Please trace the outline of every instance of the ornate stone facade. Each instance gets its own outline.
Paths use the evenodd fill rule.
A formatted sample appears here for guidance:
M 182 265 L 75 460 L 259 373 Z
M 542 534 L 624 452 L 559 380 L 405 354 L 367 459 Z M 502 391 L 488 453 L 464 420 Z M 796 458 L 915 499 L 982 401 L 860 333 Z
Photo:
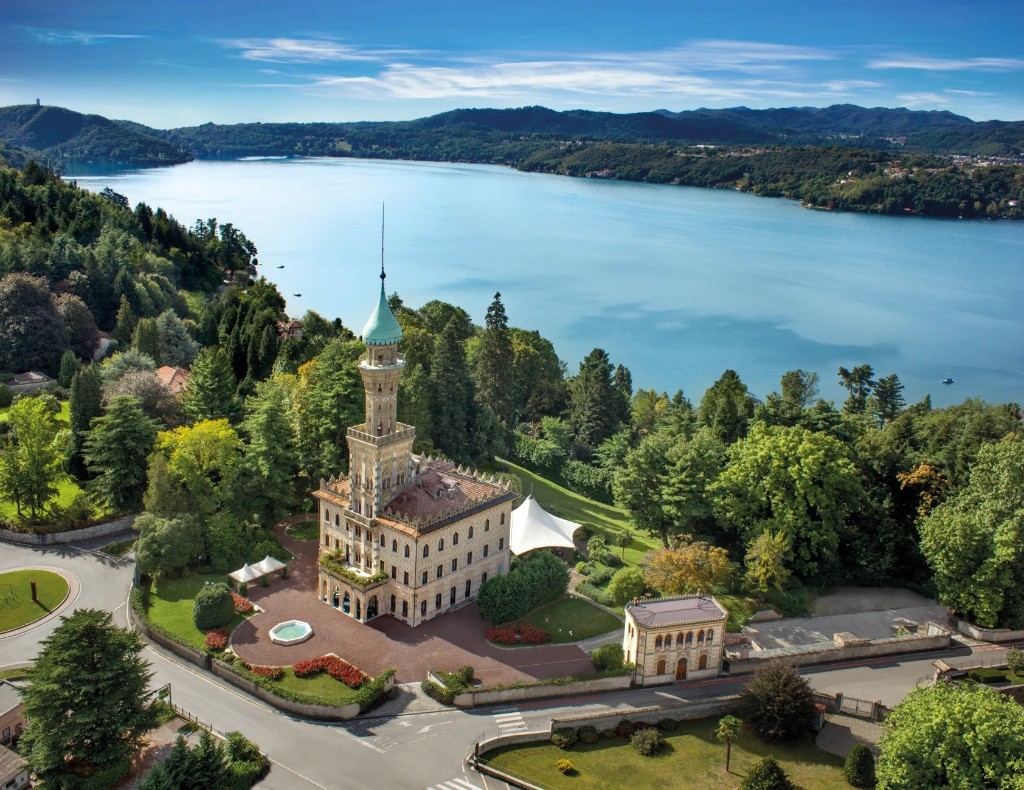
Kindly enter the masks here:
M 635 663 L 634 682 L 638 685 L 652 685 L 688 679 L 700 679 L 718 676 L 721 667 L 727 611 L 712 596 L 696 595 L 651 599 L 636 599 L 626 606 L 623 648 L 626 662 Z
M 386 301 L 383 275 L 379 303 L 362 333 L 368 349 L 359 366 L 365 393 L 365 421 L 348 429 L 349 475 L 322 481 L 314 496 L 319 500 L 320 556 L 318 596 L 341 612 L 362 621 L 388 613 L 413 626 L 474 599 L 481 584 L 491 576 L 507 572 L 510 558 L 509 533 L 515 492 L 506 485 L 444 460 L 412 454 L 416 428 L 397 421 L 397 398 L 404 361 L 397 348 L 403 334 Z

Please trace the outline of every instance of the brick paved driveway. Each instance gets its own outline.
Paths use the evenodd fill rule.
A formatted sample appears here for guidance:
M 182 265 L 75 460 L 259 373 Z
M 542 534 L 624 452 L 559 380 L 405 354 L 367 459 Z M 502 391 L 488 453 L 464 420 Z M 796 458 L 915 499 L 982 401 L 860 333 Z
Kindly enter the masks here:
M 428 667 L 451 671 L 467 663 L 474 666 L 477 678 L 487 685 L 592 672 L 594 668 L 585 653 L 574 645 L 543 646 L 530 648 L 502 649 L 490 645 L 483 636 L 488 626 L 473 604 L 413 628 L 386 614 L 363 625 L 319 599 L 316 593 L 316 541 L 298 541 L 288 536 L 279 524 L 278 538 L 296 557 L 289 565 L 289 579 L 272 578 L 268 587 L 249 585 L 249 598 L 265 610 L 242 624 L 232 633 L 232 644 L 239 657 L 253 664 L 290 665 L 300 660 L 334 652 L 373 676 L 390 667 L 396 668 L 398 682 L 422 681 Z M 300 645 L 284 646 L 273 644 L 266 633 L 271 627 L 286 619 L 301 619 L 313 626 L 314 636 Z

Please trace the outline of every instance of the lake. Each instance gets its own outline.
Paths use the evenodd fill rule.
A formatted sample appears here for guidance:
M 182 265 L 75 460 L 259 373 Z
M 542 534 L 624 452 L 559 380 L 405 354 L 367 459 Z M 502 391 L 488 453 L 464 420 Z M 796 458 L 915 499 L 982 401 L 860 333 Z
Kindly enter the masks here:
M 260 272 L 279 286 L 294 317 L 311 308 L 329 318 L 338 316 L 358 334 L 373 308 L 379 287 L 381 203 L 386 204 L 386 285 L 413 308 L 435 298 L 462 306 L 480 325 L 495 291 L 501 292 L 511 325 L 538 331 L 552 341 L 571 374 L 591 348 L 600 347 L 633 372 L 634 387 L 683 392 L 695 402 L 726 368 L 734 368 L 757 398 L 777 388 L 781 374 L 796 367 L 819 372 L 822 396 L 840 401 L 846 396 L 837 384 L 837 367 L 870 363 L 878 375 L 899 374 L 909 404 L 929 394 L 938 406 L 977 396 L 993 402 L 1021 401 L 1024 367 L 1024 223 L 891 217 L 806 210 L 793 201 L 755 197 L 737 192 L 531 174 L 494 166 L 345 159 L 251 159 L 197 162 L 166 168 L 67 177 L 90 189 L 112 188 L 130 199 L 162 207 L 186 225 L 211 216 L 240 228 L 259 248 Z

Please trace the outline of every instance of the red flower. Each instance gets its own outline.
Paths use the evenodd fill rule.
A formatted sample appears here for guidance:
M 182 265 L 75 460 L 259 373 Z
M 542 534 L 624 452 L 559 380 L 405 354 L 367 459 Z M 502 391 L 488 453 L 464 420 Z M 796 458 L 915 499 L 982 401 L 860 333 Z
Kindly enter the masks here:
M 218 651 L 224 650 L 227 646 L 228 642 L 228 633 L 223 627 L 206 632 L 204 643 L 206 649 Z
M 280 667 L 253 665 L 245 665 L 249 670 L 255 674 L 273 681 L 277 681 L 282 679 L 284 675 L 284 669 Z
M 232 596 L 236 613 L 245 614 L 253 611 L 254 607 L 251 601 L 235 592 L 231 591 Z
M 531 624 L 521 623 L 515 623 L 500 626 L 488 630 L 485 635 L 488 641 L 495 643 L 511 645 L 526 644 L 542 644 L 550 641 L 551 634 Z
M 365 673 L 337 656 L 326 656 L 300 661 L 293 665 L 293 671 L 296 676 L 302 678 L 325 672 L 335 679 L 354 689 L 358 689 L 368 677 Z

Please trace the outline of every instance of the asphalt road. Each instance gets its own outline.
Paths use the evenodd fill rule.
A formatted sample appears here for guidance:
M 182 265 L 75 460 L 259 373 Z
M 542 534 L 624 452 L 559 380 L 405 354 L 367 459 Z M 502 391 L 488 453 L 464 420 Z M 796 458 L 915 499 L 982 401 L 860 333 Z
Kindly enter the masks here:
M 546 729 L 552 717 L 606 711 L 737 693 L 744 682 L 742 678 L 727 678 L 648 689 L 491 707 L 361 719 L 341 724 L 320 724 L 291 718 L 152 645 L 144 652 L 154 671 L 153 686 L 171 683 L 174 702 L 222 732 L 238 729 L 261 746 L 273 762 L 271 771 L 259 787 L 271 790 L 322 788 L 326 790 L 373 787 L 413 790 L 442 787 L 448 790 L 493 790 L 506 786 L 463 768 L 463 760 L 476 741 L 505 732 Z M 936 658 L 991 662 L 1005 655 L 1005 648 L 988 646 L 874 659 L 801 670 L 814 688 L 894 705 L 913 687 L 932 676 Z M 125 605 L 132 576 L 132 562 L 114 563 L 100 554 L 71 548 L 35 549 L 0 544 L 0 570 L 34 564 L 55 565 L 77 574 L 83 587 L 74 608 L 92 607 L 114 612 L 117 624 L 126 625 Z M 20 636 L 0 640 L 0 665 L 30 660 L 37 654 L 39 642 L 57 626 L 55 621 Z

